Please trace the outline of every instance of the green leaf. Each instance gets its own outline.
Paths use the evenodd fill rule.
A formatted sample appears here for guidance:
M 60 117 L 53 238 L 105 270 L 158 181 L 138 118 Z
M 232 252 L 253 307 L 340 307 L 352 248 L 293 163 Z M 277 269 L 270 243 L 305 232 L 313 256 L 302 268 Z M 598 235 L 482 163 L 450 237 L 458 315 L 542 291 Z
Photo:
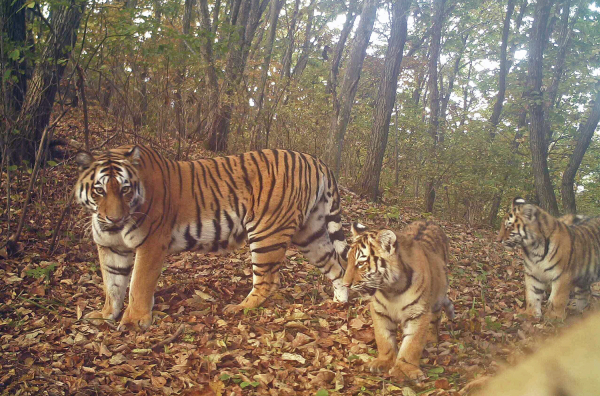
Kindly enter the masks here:
M 58 165 L 58 163 L 52 160 L 48 160 L 50 161 L 47 161 L 47 164 L 53 167 Z
M 13 172 L 17 170 L 17 165 L 12 165 L 8 167 L 8 170 L 12 172 Z
M 3 81 L 8 81 L 10 79 L 11 73 L 11 69 L 7 69 L 4 73 L 3 77 Z
M 435 367 L 428 370 L 429 375 L 430 374 L 440 374 L 444 372 L 444 368 L 442 367 Z
M 327 390 L 323 389 L 319 389 L 316 393 L 315 396 L 329 396 L 329 392 Z
M 20 56 L 20 50 L 17 48 L 10 52 L 8 56 L 9 58 L 10 59 L 14 61 L 18 60 Z
M 238 385 L 243 389 L 251 385 L 250 382 L 244 381 L 245 382 L 242 382 Z
M 35 7 L 36 4 L 35 1 L 33 1 L 27 4 L 27 8 L 31 8 L 30 9 Z
M 350 355 L 348 358 L 348 362 L 349 360 L 350 362 L 354 360 L 360 359 L 360 357 L 356 355 L 352 354 L 354 355 Z
M 225 373 L 224 373 L 220 375 L 219 378 L 222 381 L 226 381 L 230 379 L 231 377 L 231 376 Z

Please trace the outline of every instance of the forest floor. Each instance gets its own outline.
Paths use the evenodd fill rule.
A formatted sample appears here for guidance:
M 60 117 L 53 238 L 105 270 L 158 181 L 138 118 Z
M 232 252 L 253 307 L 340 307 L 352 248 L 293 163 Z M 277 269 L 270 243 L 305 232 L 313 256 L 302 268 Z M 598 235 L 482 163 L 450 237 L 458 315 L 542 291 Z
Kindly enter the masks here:
M 353 293 L 349 304 L 332 303 L 332 285 L 293 248 L 289 248 L 282 273 L 282 287 L 264 306 L 233 317 L 222 314 L 225 304 L 242 301 L 252 286 L 251 269 L 247 248 L 223 256 L 188 253 L 169 256 L 156 292 L 153 325 L 144 333 L 117 331 L 115 323 L 107 322 L 97 327 L 84 318 L 87 313 L 102 308 L 103 292 L 96 250 L 88 230 L 89 218 L 77 205 L 66 216 L 54 253 L 49 252 L 50 239 L 77 177 L 77 171 L 71 161 L 54 160 L 43 169 L 33 197 L 18 257 L 6 258 L 6 249 L 0 251 L 0 392 L 7 395 L 118 394 L 247 395 L 451 395 L 464 394 L 465 383 L 493 373 L 536 349 L 542 339 L 557 332 L 565 323 L 531 321 L 520 314 L 524 305 L 523 271 L 519 252 L 508 252 L 494 240 L 494 231 L 436 219 L 450 237 L 449 294 L 455 305 L 456 317 L 452 322 L 442 319 L 440 344 L 427 346 L 422 358 L 422 368 L 429 378 L 418 383 L 368 373 L 367 364 L 377 353 L 368 305 Z M 425 215 L 410 207 L 373 205 L 342 188 L 344 228 L 347 236 L 349 223 L 358 220 L 372 227 L 388 226 L 397 230 Z M 21 212 L 29 176 L 25 168 L 11 172 L 10 193 L 5 195 L 7 174 L 1 174 L 0 241 L 5 241 Z M 112 119 L 95 106 L 91 110 L 93 145 L 131 141 L 131 133 L 118 130 Z M 61 122 L 56 135 L 81 140 L 80 113 L 73 111 Z M 9 195 L 11 222 L 6 222 Z M 572 316 L 566 322 L 578 321 L 580 317 Z

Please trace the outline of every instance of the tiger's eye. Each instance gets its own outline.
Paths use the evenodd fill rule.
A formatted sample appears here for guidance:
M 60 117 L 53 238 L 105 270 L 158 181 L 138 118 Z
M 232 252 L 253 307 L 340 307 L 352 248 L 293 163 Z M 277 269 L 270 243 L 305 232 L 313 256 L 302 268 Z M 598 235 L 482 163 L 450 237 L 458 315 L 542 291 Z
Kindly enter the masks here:
M 101 196 L 104 195 L 104 189 L 100 187 L 96 187 L 95 189 L 94 187 L 94 191 L 96 194 Z
M 126 194 L 130 192 L 131 190 L 130 186 L 123 186 L 121 189 L 121 193 L 124 194 Z

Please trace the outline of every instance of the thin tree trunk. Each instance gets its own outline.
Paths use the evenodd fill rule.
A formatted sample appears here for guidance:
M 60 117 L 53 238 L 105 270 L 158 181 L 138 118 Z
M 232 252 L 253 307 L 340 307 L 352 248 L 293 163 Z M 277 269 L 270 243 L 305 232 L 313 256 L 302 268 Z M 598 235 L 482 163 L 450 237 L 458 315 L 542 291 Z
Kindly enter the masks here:
M 407 34 L 407 16 L 412 0 L 396 0 L 392 6 L 392 25 L 384 62 L 383 75 L 379 83 L 373 116 L 374 120 L 365 164 L 361 172 L 359 191 L 373 201 L 377 200 L 379 196 L 379 184 L 383 161 L 387 144 L 391 115 L 396 98 L 396 94 L 399 76 Z
M 0 7 L 0 33 L 3 41 L 0 54 L 2 83 L 3 103 L 3 114 L 7 117 L 16 118 L 20 110 L 25 96 L 27 85 L 27 62 L 23 60 L 25 54 L 18 53 L 17 58 L 13 57 L 16 53 L 12 51 L 8 52 L 6 49 L 11 47 L 21 51 L 26 45 L 27 36 L 25 14 L 27 9 L 24 0 L 2 0 Z M 10 70 L 11 79 L 5 78 L 7 70 Z M 16 81 L 12 82 L 14 78 Z
M 50 24 L 52 32 L 44 50 L 29 82 L 28 87 L 16 125 L 20 133 L 12 142 L 13 152 L 16 156 L 15 161 L 26 159 L 33 163 L 42 134 L 49 122 L 57 90 L 71 52 L 75 46 L 77 38 L 77 31 L 85 5 L 84 2 L 72 1 L 67 5 L 61 5 L 52 10 L 50 17 Z
M 290 78 L 291 74 L 291 70 L 292 56 L 294 51 L 295 39 L 295 35 L 298 15 L 299 13 L 300 0 L 295 0 L 293 13 L 292 17 L 288 31 L 286 40 L 287 44 L 286 50 L 282 59 L 282 65 L 281 76 L 286 78 Z
M 432 162 L 437 154 L 437 145 L 440 140 L 439 115 L 440 113 L 440 102 L 438 84 L 438 66 L 440 51 L 444 12 L 444 8 L 446 0 L 433 0 L 433 18 L 432 35 L 430 46 L 430 56 L 428 65 L 429 75 L 429 91 L 430 115 L 428 132 L 432 140 L 431 157 Z M 432 213 L 435 201 L 435 178 L 431 175 L 427 182 L 427 187 L 425 193 L 425 211 Z
M 203 40 L 201 53 L 206 65 L 206 72 L 208 87 L 208 102 L 209 104 L 207 112 L 211 118 L 215 115 L 217 107 L 219 103 L 219 83 L 214 60 L 213 47 L 213 41 L 212 36 L 207 32 L 212 32 L 211 24 L 207 0 L 199 0 L 199 12 L 201 20 L 201 26 L 203 30 Z
M 585 124 L 580 125 L 579 130 L 579 137 L 576 145 L 562 178 L 561 189 L 563 208 L 566 213 L 576 213 L 576 205 L 574 187 L 575 177 L 586 151 L 590 144 L 592 138 L 600 120 L 600 83 L 595 87 L 598 90 L 592 108 L 591 112 Z
M 365 0 L 363 4 L 360 20 L 356 33 L 351 51 L 349 60 L 339 94 L 334 91 L 334 96 L 333 100 L 334 110 L 332 117 L 328 140 L 328 157 L 335 175 L 339 176 L 340 167 L 344 138 L 347 126 L 350 120 L 351 111 L 357 89 L 364 60 L 375 20 L 378 2 L 375 0 Z
M 261 76 L 258 90 L 257 111 L 253 148 L 258 150 L 266 147 L 265 137 L 263 133 L 263 126 L 260 122 L 260 116 L 262 115 L 265 90 L 268 77 L 274 42 L 276 35 L 279 16 L 285 0 L 273 0 L 270 11 L 269 22 L 269 28 L 266 46 L 265 49 L 265 54 L 261 68 Z
M 510 24 L 515 5 L 515 0 L 508 0 L 507 10 L 505 15 L 502 35 L 502 39 L 500 51 L 500 68 L 498 82 L 498 92 L 496 96 L 496 100 L 493 108 L 493 112 L 490 118 L 490 122 L 493 128 L 490 132 L 490 137 L 495 138 L 496 128 L 499 122 L 503 107 L 506 89 L 506 78 L 508 71 L 507 49 L 510 30 Z
M 174 95 L 175 101 L 175 110 L 179 144 L 177 150 L 177 160 L 181 159 L 181 149 L 182 151 L 181 143 L 182 139 L 186 137 L 186 123 L 183 111 L 183 96 L 182 94 L 184 78 L 185 80 L 186 69 L 185 65 L 180 65 L 176 73 L 175 82 L 176 90 Z M 182 23 L 182 33 L 184 37 L 188 35 L 190 30 L 196 0 L 185 0 L 184 11 Z M 181 52 L 186 50 L 185 44 L 182 40 L 179 44 Z
M 223 94 L 219 101 L 219 105 L 209 126 L 208 136 L 208 140 L 206 145 L 207 149 L 215 152 L 226 151 L 232 113 L 233 113 L 233 98 L 235 90 L 238 88 L 243 75 L 250 46 L 259 24 L 261 16 L 269 2 L 269 0 L 247 0 L 242 0 L 238 16 L 232 19 L 235 23 L 237 35 L 232 34 L 230 38 L 228 55 L 225 70 L 225 76 L 223 84 Z M 201 0 L 201 2 L 206 2 L 206 0 Z
M 515 5 L 515 0 L 508 0 L 507 9 L 504 20 L 501 46 L 500 51 L 500 67 L 498 83 L 498 91 L 494 105 L 492 114 L 489 121 L 492 127 L 489 133 L 491 139 L 495 139 L 497 127 L 503 108 L 506 89 L 506 78 L 510 67 L 507 57 L 507 51 L 510 28 L 510 24 Z M 488 224 L 493 225 L 495 221 L 501 204 L 504 187 L 507 177 L 505 175 L 505 180 L 498 190 L 494 193 L 487 219 Z
M 302 46 L 302 50 L 295 67 L 294 66 L 293 74 L 294 78 L 298 79 L 304 71 L 307 65 L 311 48 L 312 50 L 311 38 L 312 40 L 312 31 L 314 18 L 315 8 L 315 0 L 311 0 L 307 13 L 308 13 L 304 37 L 304 41 Z
M 530 148 L 532 156 L 532 165 L 536 191 L 542 207 L 553 215 L 558 216 L 558 207 L 549 172 L 547 160 L 548 152 L 548 144 L 545 133 L 544 104 L 543 94 L 541 90 L 543 77 L 543 58 L 544 48 L 547 41 L 546 29 L 553 0 L 537 0 L 529 48 L 528 69 L 528 90 L 527 95 L 530 118 Z
M 335 47 L 330 69 L 329 78 L 327 84 L 327 93 L 333 93 L 337 91 L 339 70 L 339 69 L 346 42 L 353 27 L 356 17 L 356 0 L 350 0 L 347 11 L 345 21 L 340 34 L 340 37 Z
M 442 128 L 445 128 L 445 124 L 447 111 L 447 107 L 451 96 L 456 78 L 460 69 L 460 64 L 463 55 L 466 49 L 469 35 L 467 32 L 462 38 L 462 46 L 457 55 L 454 61 L 452 72 L 449 78 L 447 91 L 446 91 L 445 95 L 441 95 L 441 100 L 440 119 Z M 442 133 L 440 142 L 443 142 L 443 135 Z M 443 86 L 440 78 L 440 86 L 444 87 Z

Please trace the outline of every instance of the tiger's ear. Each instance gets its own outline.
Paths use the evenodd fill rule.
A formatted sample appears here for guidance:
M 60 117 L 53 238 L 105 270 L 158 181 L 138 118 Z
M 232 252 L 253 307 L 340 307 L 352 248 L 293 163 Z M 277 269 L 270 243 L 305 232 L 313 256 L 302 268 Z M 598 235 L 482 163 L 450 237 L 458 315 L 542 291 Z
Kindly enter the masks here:
M 512 209 L 519 208 L 524 205 L 526 204 L 526 200 L 520 197 L 515 197 L 512 202 L 511 210 Z
M 351 232 L 353 237 L 357 237 L 369 229 L 368 228 L 362 224 L 357 222 L 353 222 L 351 226 Z
M 132 165 L 139 165 L 140 163 L 141 151 L 139 147 L 138 146 L 134 146 L 130 151 L 125 154 L 125 156 Z
M 395 232 L 391 230 L 387 229 L 382 229 L 384 230 L 379 231 L 377 235 L 377 240 L 381 247 L 387 252 L 391 255 L 395 250 L 395 248 L 397 237 Z
M 82 171 L 90 167 L 90 165 L 94 162 L 94 158 L 92 154 L 86 151 L 81 151 L 77 153 L 75 157 L 75 161 L 78 165 L 80 171 Z

